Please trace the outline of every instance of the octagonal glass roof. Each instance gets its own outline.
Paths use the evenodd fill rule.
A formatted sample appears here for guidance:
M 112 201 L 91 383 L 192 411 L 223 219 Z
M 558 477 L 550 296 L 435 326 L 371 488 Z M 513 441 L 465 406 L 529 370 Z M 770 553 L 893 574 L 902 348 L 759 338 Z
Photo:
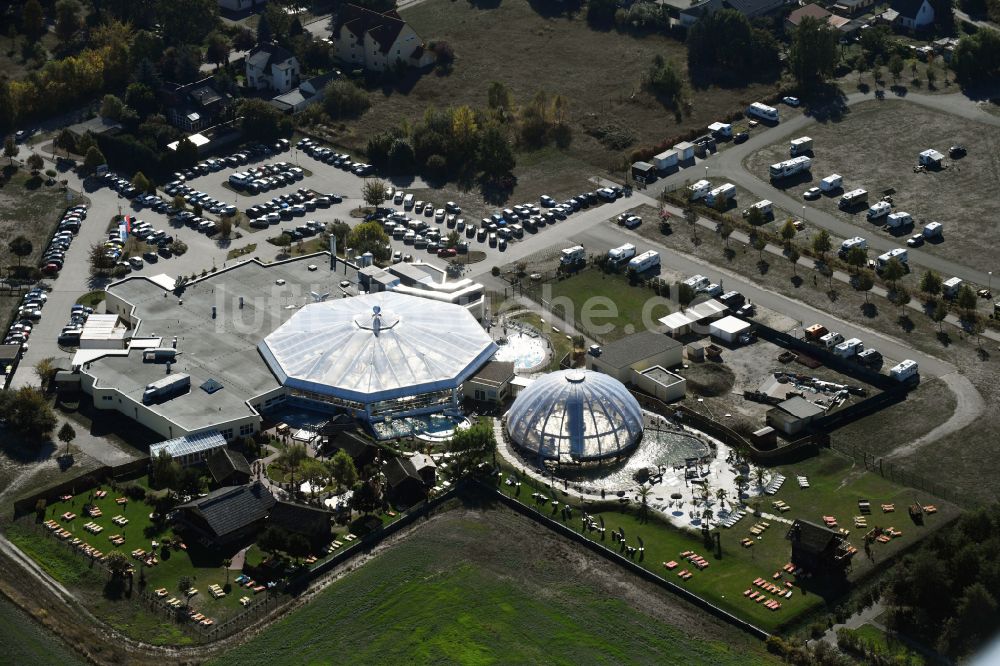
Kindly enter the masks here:
M 536 380 L 520 393 L 507 414 L 507 431 L 519 446 L 546 459 L 557 459 L 566 455 L 576 460 L 597 459 L 615 456 L 628 451 L 638 443 L 643 431 L 643 415 L 638 403 L 621 382 L 605 374 L 584 370 L 566 370 L 546 375 Z
M 464 307 L 408 295 L 386 292 L 306 305 L 259 344 L 259 350 L 281 382 L 287 386 L 365 403 L 398 398 L 425 392 L 456 388 L 494 354 L 497 348 L 488 334 Z

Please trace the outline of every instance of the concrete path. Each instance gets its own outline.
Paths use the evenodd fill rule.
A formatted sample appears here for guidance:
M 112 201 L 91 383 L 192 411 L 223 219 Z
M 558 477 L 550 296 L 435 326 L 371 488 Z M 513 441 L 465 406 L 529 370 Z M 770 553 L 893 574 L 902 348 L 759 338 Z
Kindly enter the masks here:
M 882 604 L 878 602 L 865 608 L 851 616 L 843 623 L 835 624 L 818 640 L 826 642 L 835 647 L 837 643 L 836 635 L 838 630 L 843 628 L 852 629 L 857 629 L 866 624 L 871 623 L 876 626 L 885 629 L 882 626 L 874 622 L 874 619 L 884 611 Z M 811 644 L 816 641 L 810 641 Z

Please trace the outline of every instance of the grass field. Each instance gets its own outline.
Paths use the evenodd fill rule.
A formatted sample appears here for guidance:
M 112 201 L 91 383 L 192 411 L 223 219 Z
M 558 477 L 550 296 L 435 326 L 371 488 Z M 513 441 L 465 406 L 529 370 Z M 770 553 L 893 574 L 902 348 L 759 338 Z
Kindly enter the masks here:
M 944 241 L 939 244 L 925 244 L 922 249 L 985 271 L 995 268 L 991 254 L 983 249 L 995 246 L 1000 238 L 992 222 L 994 207 L 990 196 L 983 194 L 993 191 L 1000 177 L 1000 128 L 966 120 L 958 122 L 954 116 L 900 101 L 873 102 L 856 105 L 841 121 L 810 126 L 807 132 L 814 140 L 813 180 L 817 180 L 831 173 L 843 174 L 845 190 L 861 187 L 868 190 L 870 200 L 876 201 L 885 190 L 892 188 L 895 210 L 909 212 L 915 219 L 915 229 L 902 236 L 916 233 L 926 222 L 937 220 L 944 224 Z M 914 173 L 918 152 L 933 147 L 944 154 L 952 144 L 964 144 L 970 153 L 960 160 L 945 159 L 945 169 L 936 172 Z M 838 197 L 824 197 L 809 204 L 853 223 L 865 234 L 886 234 L 866 219 L 864 210 L 851 214 L 837 209 Z M 751 171 L 766 181 L 767 165 L 787 157 L 787 141 L 783 140 L 752 155 L 746 163 Z M 815 183 L 794 184 L 790 189 L 794 197 Z
M 785 537 L 788 527 L 782 520 L 804 519 L 820 523 L 822 515 L 833 515 L 839 519 L 841 527 L 852 528 L 859 498 L 868 498 L 874 508 L 868 526 L 897 527 L 904 535 L 886 544 L 875 544 L 873 551 L 876 563 L 912 544 L 952 519 L 958 512 L 953 506 L 938 502 L 939 514 L 928 516 L 924 527 L 913 526 L 907 515 L 905 506 L 916 498 L 925 503 L 937 502 L 933 498 L 920 494 L 856 467 L 850 460 L 831 452 L 825 451 L 800 463 L 774 468 L 788 479 L 777 495 L 760 500 L 760 511 L 777 514 L 769 502 L 782 499 L 793 508 L 779 518 L 764 518 L 770 525 L 750 549 L 742 547 L 739 540 L 752 536 L 748 530 L 758 519 L 748 516 L 731 528 L 720 531 L 722 557 L 717 557 L 696 532 L 676 528 L 653 518 L 643 522 L 637 506 L 587 506 L 586 512 L 603 517 L 608 530 L 623 528 L 631 545 L 636 545 L 633 536 L 641 536 L 647 551 L 641 565 L 657 574 L 666 576 L 732 613 L 770 631 L 791 625 L 799 615 L 836 599 L 841 590 L 815 581 L 795 582 L 793 598 L 780 600 L 783 608 L 775 613 L 744 598 L 742 593 L 757 576 L 768 579 L 790 560 L 790 546 Z M 679 552 L 694 550 L 711 561 L 709 568 L 682 582 L 664 569 L 661 563 L 678 559 Z M 532 505 L 531 493 L 536 491 L 572 504 L 575 500 L 563 493 L 523 477 L 518 499 Z M 860 551 L 854 559 L 851 577 L 862 575 L 875 565 Z M 865 530 L 851 529 L 850 541 L 861 550 Z M 897 512 L 883 517 L 878 507 L 882 503 L 897 503 Z M 810 489 L 800 489 L 795 481 L 797 475 L 808 476 Z M 668 499 L 665 492 L 654 488 L 650 503 Z M 580 530 L 579 518 L 566 523 Z M 514 490 L 502 483 L 501 489 L 513 496 Z M 591 538 L 598 539 L 597 533 L 587 533 Z M 605 545 L 615 547 L 609 538 Z
M 4 662 L 10 664 L 30 664 L 34 666 L 82 666 L 86 663 L 62 643 L 57 637 L 35 622 L 5 598 L 0 596 L 0 642 L 4 647 Z
M 920 653 L 911 649 L 902 643 L 871 624 L 866 624 L 854 630 L 854 634 L 872 650 L 879 654 L 895 659 L 900 663 L 916 666 L 921 666 L 927 662 Z
M 542 285 L 540 296 L 546 302 L 545 307 L 564 320 L 597 340 L 610 341 L 657 325 L 657 320 L 671 312 L 665 303 L 655 303 L 650 307 L 652 292 L 631 285 L 623 275 L 607 274 L 595 269 L 582 271 L 565 279 Z
M 400 660 L 409 663 L 609 663 L 658 663 L 719 664 L 774 663 L 758 644 L 734 629 L 699 613 L 669 594 L 646 587 L 614 567 L 587 554 L 527 520 L 502 510 L 483 513 L 455 510 L 439 516 L 404 541 L 327 588 L 319 596 L 243 646 L 230 651 L 215 663 L 265 664 L 288 663 L 291 654 L 295 663 L 384 663 Z

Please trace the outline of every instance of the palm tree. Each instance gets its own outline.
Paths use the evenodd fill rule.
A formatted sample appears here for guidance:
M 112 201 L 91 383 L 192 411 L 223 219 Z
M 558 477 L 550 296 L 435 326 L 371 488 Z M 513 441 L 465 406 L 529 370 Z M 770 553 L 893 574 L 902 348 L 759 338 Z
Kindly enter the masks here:
M 720 507 L 724 508 L 726 498 L 728 494 L 725 488 L 721 488 L 716 491 L 716 496 L 720 503 Z
M 229 573 L 229 569 L 233 561 L 229 558 L 225 558 L 222 563 L 224 569 L 226 573 L 226 585 L 228 585 Z
M 759 466 L 754 468 L 754 477 L 759 488 L 763 488 L 764 484 L 765 472 L 764 468 Z
M 643 485 L 638 488 L 637 494 L 641 502 L 640 511 L 641 520 L 646 520 L 648 515 L 648 497 L 652 490 L 647 486 Z

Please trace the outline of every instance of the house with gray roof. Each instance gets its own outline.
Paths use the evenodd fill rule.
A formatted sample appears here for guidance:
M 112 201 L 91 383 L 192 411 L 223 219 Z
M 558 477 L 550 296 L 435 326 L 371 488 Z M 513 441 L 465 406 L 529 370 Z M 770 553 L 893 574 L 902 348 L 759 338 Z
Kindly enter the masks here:
M 251 88 L 261 90 L 272 90 L 279 93 L 286 93 L 299 84 L 301 69 L 296 57 L 290 51 L 275 43 L 259 44 L 248 53 L 245 59 L 245 69 L 247 85 Z
M 211 492 L 205 496 L 177 506 L 179 529 L 183 532 L 189 532 L 210 546 L 220 546 L 254 535 L 263 525 L 276 500 L 265 486 L 258 482 L 247 486 L 225 487 Z

